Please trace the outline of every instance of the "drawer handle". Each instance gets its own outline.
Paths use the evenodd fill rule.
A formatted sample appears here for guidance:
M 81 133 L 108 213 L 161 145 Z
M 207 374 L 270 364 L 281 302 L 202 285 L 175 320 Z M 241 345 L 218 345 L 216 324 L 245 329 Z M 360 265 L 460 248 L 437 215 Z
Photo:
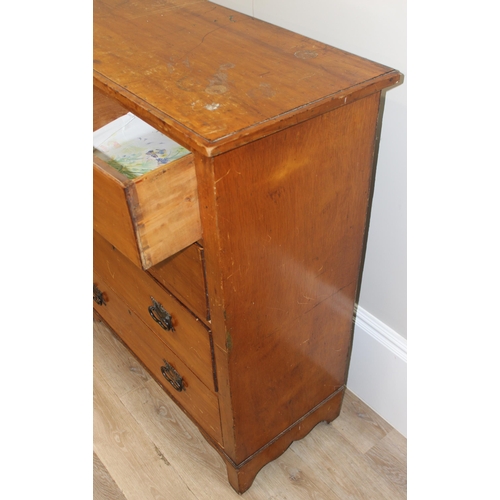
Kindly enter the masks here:
M 172 316 L 164 309 L 162 305 L 158 302 L 151 296 L 151 299 L 154 305 L 147 307 L 150 315 L 156 323 L 158 323 L 164 330 L 169 331 L 175 331 L 172 321 Z
M 95 283 L 93 285 L 93 300 L 99 305 L 106 305 L 106 302 L 104 298 L 103 294 L 99 289 Z
M 178 372 L 164 359 L 164 364 L 161 368 L 161 372 L 164 377 L 172 386 L 176 391 L 181 392 L 184 387 L 182 378 Z

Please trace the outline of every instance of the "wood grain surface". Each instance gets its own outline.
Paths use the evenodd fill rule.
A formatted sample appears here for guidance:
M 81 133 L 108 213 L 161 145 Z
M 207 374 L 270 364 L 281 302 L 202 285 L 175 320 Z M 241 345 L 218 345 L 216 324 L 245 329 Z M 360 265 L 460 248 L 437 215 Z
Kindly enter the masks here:
M 116 484 L 94 451 L 93 458 L 93 496 L 94 500 L 104 499 L 109 500 L 126 500 L 126 498 Z
M 122 174 L 94 155 L 93 168 L 93 229 L 102 234 L 137 266 L 142 268 L 142 262 L 136 238 L 136 229 L 130 214 L 128 194 L 132 188 L 132 183 Z
M 402 74 L 392 69 L 289 31 L 206 1 L 172 1 L 160 2 L 149 0 L 135 3 L 110 0 L 94 0 L 94 82 L 97 87 L 120 100 L 127 108 L 188 148 L 211 156 L 330 110 L 400 82 Z

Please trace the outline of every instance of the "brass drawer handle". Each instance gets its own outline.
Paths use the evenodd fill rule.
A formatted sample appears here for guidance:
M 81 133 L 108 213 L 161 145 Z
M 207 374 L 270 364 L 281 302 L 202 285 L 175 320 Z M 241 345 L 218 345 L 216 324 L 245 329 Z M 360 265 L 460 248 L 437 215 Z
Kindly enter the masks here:
M 172 321 L 172 317 L 164 308 L 164 307 L 151 296 L 151 299 L 154 305 L 147 307 L 150 315 L 156 323 L 157 323 L 165 330 L 174 332 L 175 330 Z
M 176 391 L 181 392 L 184 388 L 182 376 L 164 359 L 164 364 L 161 368 L 161 372 L 164 377 L 172 386 Z
M 106 301 L 105 301 L 103 293 L 101 292 L 95 283 L 93 285 L 93 300 L 99 305 L 106 305 Z

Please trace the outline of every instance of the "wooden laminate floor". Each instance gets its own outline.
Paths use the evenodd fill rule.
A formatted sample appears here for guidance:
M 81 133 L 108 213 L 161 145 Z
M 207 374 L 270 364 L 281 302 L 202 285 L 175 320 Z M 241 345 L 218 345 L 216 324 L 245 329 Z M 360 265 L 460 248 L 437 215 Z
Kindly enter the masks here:
M 359 499 L 386 500 L 406 498 L 406 439 L 351 393 L 347 392 L 341 414 L 332 424 L 320 423 L 303 440 L 296 442 L 279 458 L 262 469 L 250 489 L 240 496 L 227 483 L 225 466 L 219 455 L 203 438 L 195 426 L 177 407 L 126 348 L 103 323 L 94 322 L 94 500 L 160 500 L 221 500 L 242 498 L 246 500 L 300 500 L 304 499 L 327 500 Z

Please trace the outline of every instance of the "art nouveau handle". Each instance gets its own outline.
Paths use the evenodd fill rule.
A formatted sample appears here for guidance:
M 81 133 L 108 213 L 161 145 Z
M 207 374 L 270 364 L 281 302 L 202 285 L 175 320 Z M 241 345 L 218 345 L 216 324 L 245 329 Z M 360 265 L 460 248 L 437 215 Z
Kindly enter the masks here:
M 183 384 L 183 380 L 180 374 L 164 359 L 164 364 L 161 368 L 161 372 L 164 377 L 172 386 L 176 391 L 181 392 L 184 386 Z
M 172 321 L 172 317 L 164 308 L 164 307 L 151 296 L 151 298 L 153 305 L 148 307 L 149 313 L 153 320 L 161 326 L 164 330 L 169 331 L 175 331 Z

